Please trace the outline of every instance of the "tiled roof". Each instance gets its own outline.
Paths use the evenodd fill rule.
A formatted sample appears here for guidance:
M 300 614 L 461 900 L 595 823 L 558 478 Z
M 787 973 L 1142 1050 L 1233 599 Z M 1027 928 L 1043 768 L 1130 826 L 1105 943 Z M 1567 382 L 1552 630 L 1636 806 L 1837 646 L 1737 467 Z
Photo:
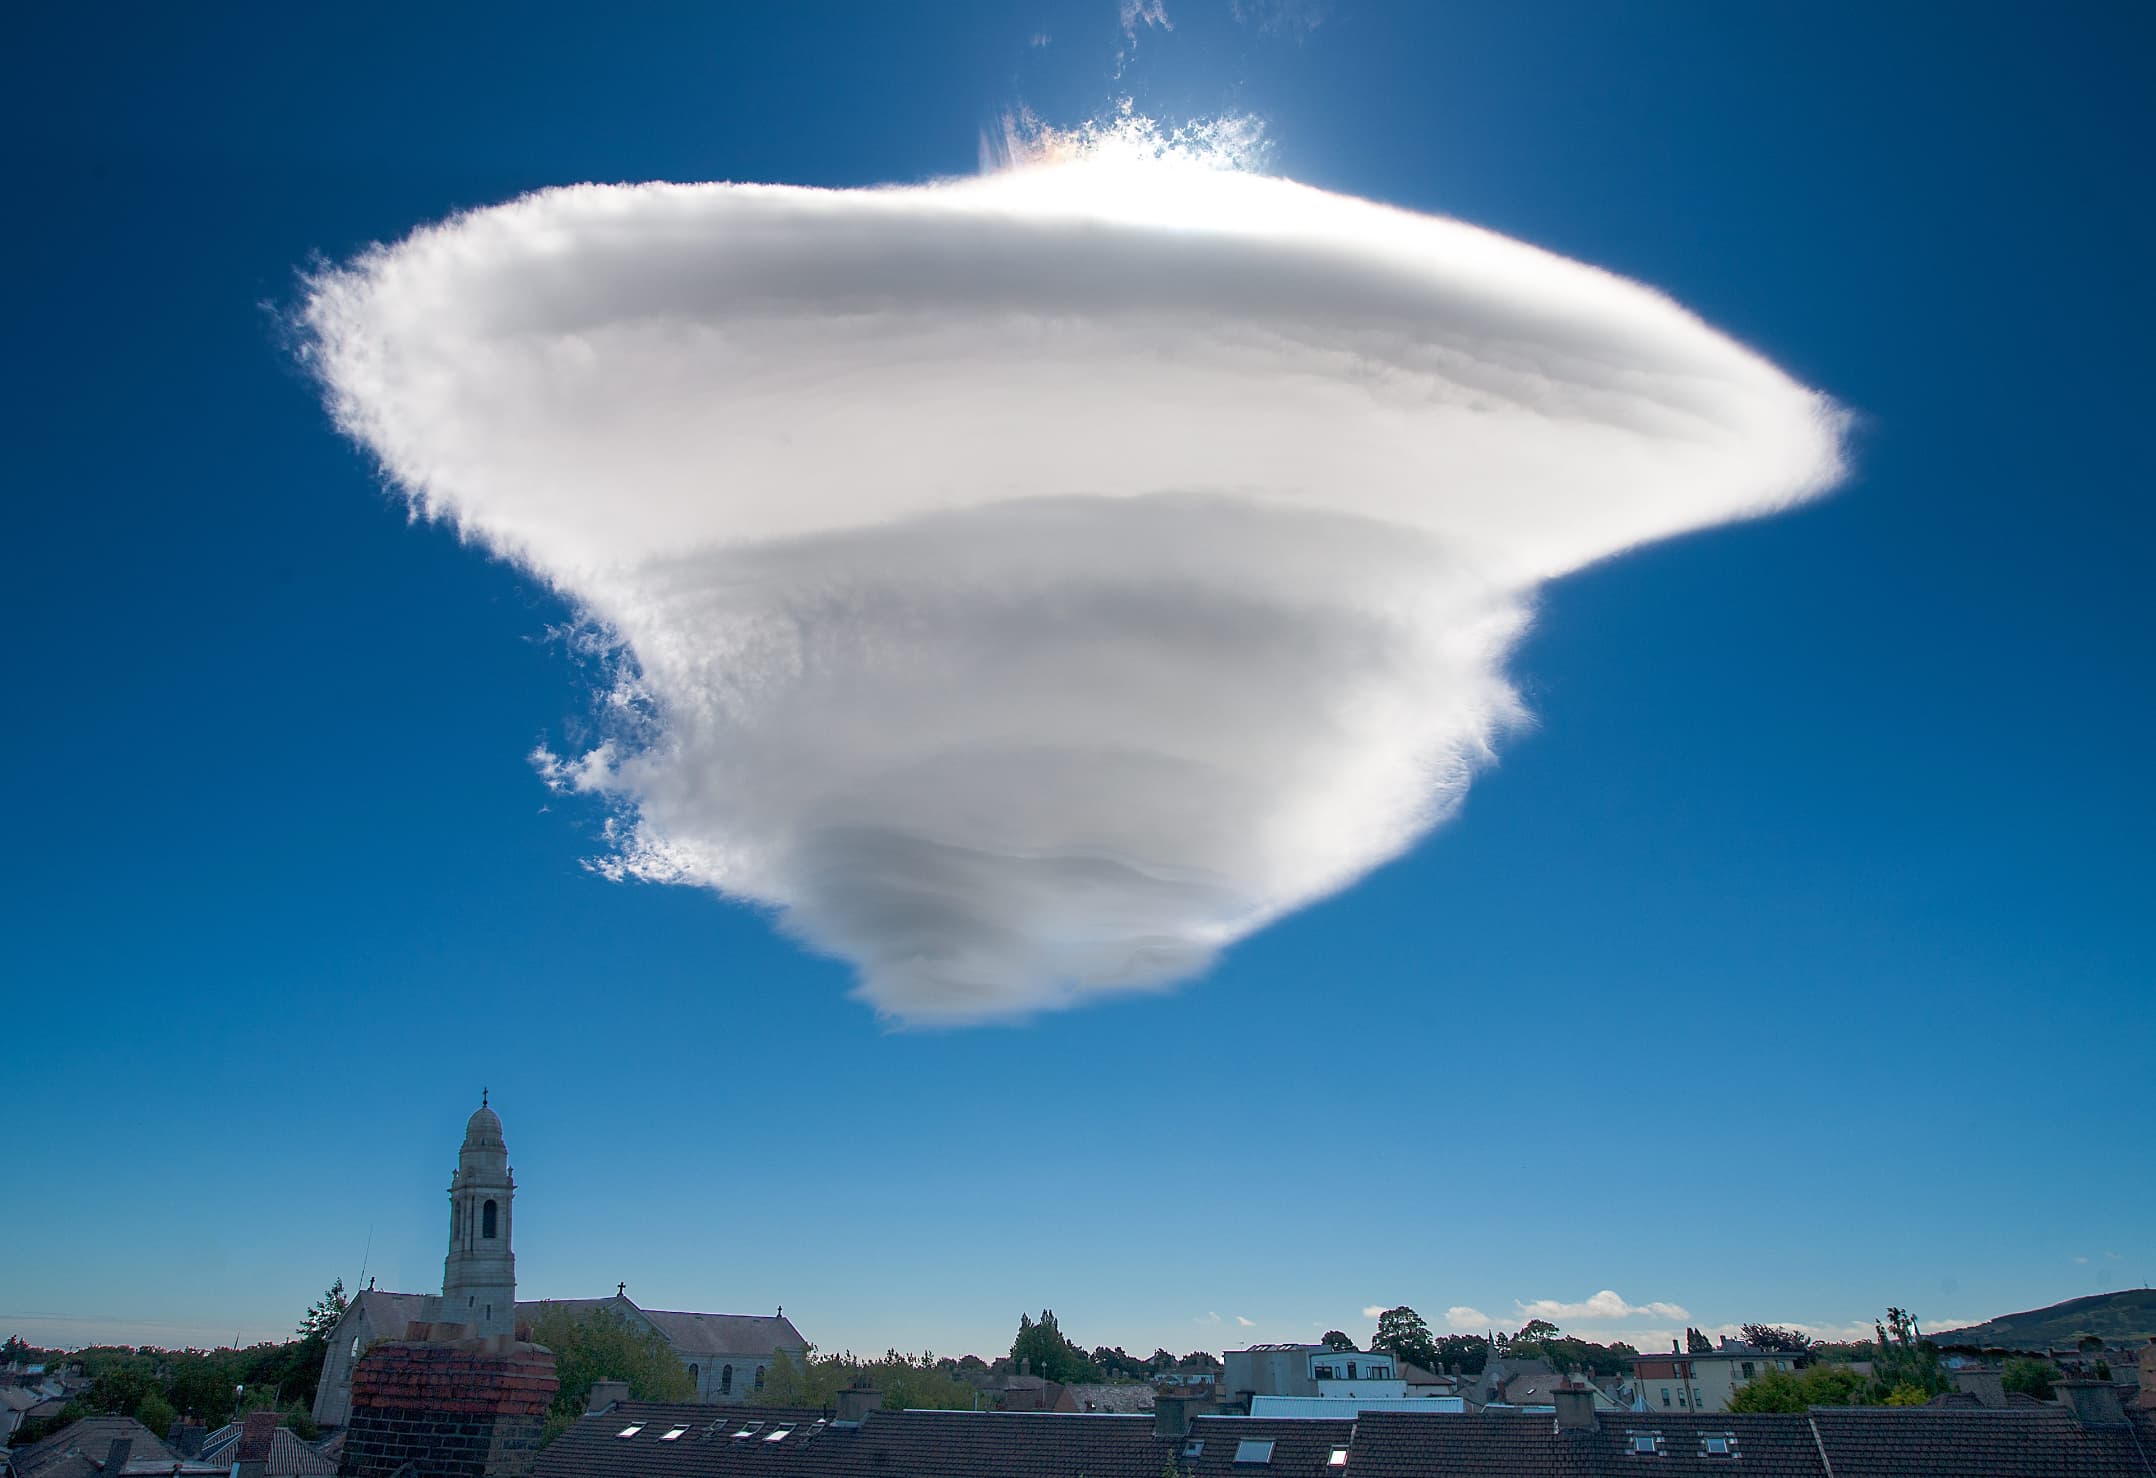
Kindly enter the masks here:
M 1159 1478 L 1171 1462 L 1182 1478 L 2156 1478 L 2156 1413 L 2142 1413 L 2138 1425 L 2085 1425 L 2062 1407 L 1819 1408 L 1806 1415 L 1603 1412 L 1593 1427 L 1563 1430 L 1547 1412 L 1366 1413 L 1355 1421 L 1198 1417 L 1185 1438 L 1162 1438 L 1148 1417 L 1043 1413 L 873 1412 L 858 1426 L 826 1421 L 823 1413 L 756 1408 L 721 1410 L 701 1404 L 624 1403 L 601 1415 L 584 1417 L 539 1456 L 534 1478 L 1078 1478 Z M 1264 1462 L 1236 1462 L 1248 1442 L 1270 1442 Z M 733 1437 L 749 1421 L 765 1424 L 750 1438 Z M 1329 1462 L 1344 1447 L 1344 1465 Z
M 337 1460 L 306 1443 L 287 1427 L 277 1427 L 272 1435 L 266 1470 L 267 1478 L 327 1478 L 337 1472 Z M 207 1436 L 198 1455 L 202 1461 L 229 1466 L 237 1457 L 242 1428 L 241 1423 L 230 1423 Z
M 592 1478 L 596 1475 L 639 1478 L 732 1478 L 736 1475 L 777 1475 L 823 1471 L 802 1466 L 801 1455 L 823 1438 L 829 1427 L 823 1411 L 752 1407 L 722 1407 L 704 1403 L 627 1402 L 581 1417 L 539 1454 L 533 1478 Z M 733 1435 L 752 1425 L 756 1429 L 748 1438 Z M 789 1434 L 777 1441 L 765 1440 L 783 1429 Z M 633 1427 L 639 1429 L 629 1438 L 618 1435 Z
M 113 1440 L 128 1440 L 131 1444 L 129 1459 L 171 1463 L 178 1459 L 148 1428 L 131 1417 L 99 1415 L 78 1420 L 34 1444 L 8 1451 L 18 1478 L 65 1478 L 97 1471 L 108 1457 Z

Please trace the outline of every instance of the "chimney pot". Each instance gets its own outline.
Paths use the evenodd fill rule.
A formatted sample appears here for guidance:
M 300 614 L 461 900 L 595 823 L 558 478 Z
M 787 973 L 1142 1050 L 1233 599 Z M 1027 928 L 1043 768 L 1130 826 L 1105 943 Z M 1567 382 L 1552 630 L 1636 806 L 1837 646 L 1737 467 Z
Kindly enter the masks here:
M 1980 1405 L 1987 1407 L 2002 1407 L 2006 1405 L 2002 1370 L 1988 1368 L 1969 1367 L 1953 1371 L 1952 1377 L 1957 1390 L 1975 1397 Z

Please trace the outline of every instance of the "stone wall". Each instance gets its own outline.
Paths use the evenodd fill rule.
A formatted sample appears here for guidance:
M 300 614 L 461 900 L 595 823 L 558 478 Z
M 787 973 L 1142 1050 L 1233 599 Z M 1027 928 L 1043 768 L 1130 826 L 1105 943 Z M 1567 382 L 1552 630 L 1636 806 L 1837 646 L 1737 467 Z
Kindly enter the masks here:
M 339 1478 L 390 1478 L 409 1462 L 422 1478 L 516 1478 L 531 1471 L 545 1414 L 559 1388 L 553 1354 L 545 1348 L 498 1336 L 445 1343 L 389 1342 L 369 1349 L 353 1371 L 350 1417 Z

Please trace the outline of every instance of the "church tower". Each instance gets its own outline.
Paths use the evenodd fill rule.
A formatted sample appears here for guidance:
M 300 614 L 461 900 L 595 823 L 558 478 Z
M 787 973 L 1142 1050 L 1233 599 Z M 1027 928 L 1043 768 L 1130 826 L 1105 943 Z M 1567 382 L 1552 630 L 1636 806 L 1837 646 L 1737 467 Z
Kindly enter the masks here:
M 480 1108 L 470 1117 L 449 1194 L 451 1203 L 449 1251 L 445 1263 L 441 1320 L 471 1325 L 479 1336 L 515 1333 L 515 1274 L 511 1238 L 514 1185 L 499 1117 L 487 1106 L 484 1092 Z

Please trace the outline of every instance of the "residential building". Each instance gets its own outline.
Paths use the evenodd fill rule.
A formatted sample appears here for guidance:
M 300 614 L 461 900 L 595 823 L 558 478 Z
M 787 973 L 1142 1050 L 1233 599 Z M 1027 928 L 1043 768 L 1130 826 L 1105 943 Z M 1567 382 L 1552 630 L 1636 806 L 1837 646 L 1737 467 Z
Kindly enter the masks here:
M 1353 1350 L 1339 1351 L 1322 1344 L 1272 1343 L 1226 1352 L 1222 1392 L 1238 1398 L 1269 1396 L 1381 1401 L 1447 1394 L 1428 1382 L 1410 1387 L 1396 1358 L 1385 1352 Z
M 1796 1371 L 1811 1363 L 1811 1357 L 1805 1353 L 1758 1348 L 1724 1337 L 1712 1352 L 1682 1352 L 1674 1341 L 1670 1354 L 1642 1355 L 1633 1360 L 1634 1380 L 1646 1410 L 1679 1410 L 1710 1413 L 1726 1411 L 1733 1392 L 1767 1371 Z

